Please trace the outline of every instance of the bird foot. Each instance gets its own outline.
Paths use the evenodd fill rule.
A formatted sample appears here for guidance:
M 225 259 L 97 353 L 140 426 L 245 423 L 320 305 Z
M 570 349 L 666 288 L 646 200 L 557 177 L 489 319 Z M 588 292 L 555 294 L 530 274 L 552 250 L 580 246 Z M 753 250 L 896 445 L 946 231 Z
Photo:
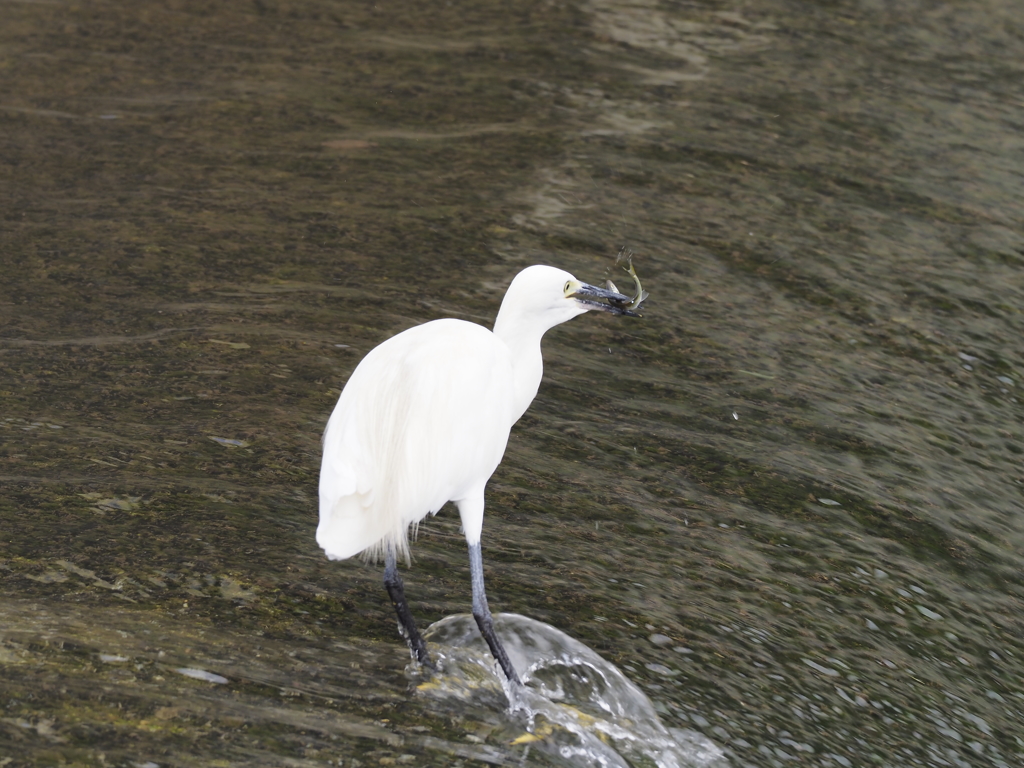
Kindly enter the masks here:
M 482 615 L 473 614 L 477 625 L 493 656 L 498 663 L 509 683 L 522 687 L 522 683 L 504 648 L 496 634 L 493 627 L 493 621 L 489 613 Z

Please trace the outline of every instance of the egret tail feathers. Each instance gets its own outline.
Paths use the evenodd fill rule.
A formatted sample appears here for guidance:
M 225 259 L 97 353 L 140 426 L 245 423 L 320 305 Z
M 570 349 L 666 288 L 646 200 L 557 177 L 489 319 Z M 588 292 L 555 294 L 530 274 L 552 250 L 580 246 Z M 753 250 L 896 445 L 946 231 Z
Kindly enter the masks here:
M 316 536 L 317 542 L 330 560 L 340 560 L 359 555 L 366 561 L 373 562 L 382 559 L 388 547 L 392 547 L 397 556 L 409 562 L 408 522 L 389 520 L 384 516 L 368 514 L 368 494 L 357 493 L 337 498 L 328 510 L 322 509 Z

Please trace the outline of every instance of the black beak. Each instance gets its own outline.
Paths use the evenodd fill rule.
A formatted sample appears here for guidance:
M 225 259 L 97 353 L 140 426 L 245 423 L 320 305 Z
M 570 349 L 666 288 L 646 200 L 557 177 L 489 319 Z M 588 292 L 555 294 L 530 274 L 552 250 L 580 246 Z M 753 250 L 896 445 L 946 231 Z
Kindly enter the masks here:
M 633 311 L 626 306 L 632 302 L 632 298 L 615 291 L 600 288 L 581 282 L 578 289 L 570 296 L 588 308 L 602 311 L 617 315 L 640 317 L 639 313 Z

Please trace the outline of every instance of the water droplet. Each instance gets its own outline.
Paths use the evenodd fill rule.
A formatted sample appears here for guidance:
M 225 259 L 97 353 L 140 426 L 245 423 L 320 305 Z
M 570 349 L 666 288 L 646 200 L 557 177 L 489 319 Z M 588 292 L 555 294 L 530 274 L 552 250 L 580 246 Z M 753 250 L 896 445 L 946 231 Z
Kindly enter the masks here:
M 193 668 L 176 668 L 174 671 L 184 676 L 203 681 L 219 684 L 224 684 L 228 682 L 227 678 L 221 676 L 204 670 Z
M 837 677 L 840 673 L 834 669 L 828 668 L 818 664 L 812 660 L 805 658 L 803 660 L 805 664 L 827 676 L 833 677 Z
M 212 440 L 222 445 L 230 447 L 247 447 L 249 444 L 245 441 L 235 439 L 231 439 L 214 436 L 207 436 Z
M 679 672 L 659 663 L 652 662 L 644 664 L 648 670 L 664 677 L 672 677 L 677 676 Z

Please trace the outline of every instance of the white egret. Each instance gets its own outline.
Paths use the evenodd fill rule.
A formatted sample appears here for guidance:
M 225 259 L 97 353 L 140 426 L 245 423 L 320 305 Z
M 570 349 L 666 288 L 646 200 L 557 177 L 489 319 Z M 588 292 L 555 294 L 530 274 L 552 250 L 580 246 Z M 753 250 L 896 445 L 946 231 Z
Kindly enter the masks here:
M 385 559 L 384 582 L 412 651 L 421 664 L 432 666 L 427 649 L 409 610 L 396 560 L 401 555 L 408 561 L 408 529 L 452 500 L 457 505 L 469 550 L 472 588 L 472 611 L 482 635 L 510 682 L 520 681 L 494 631 L 485 593 L 481 549 L 485 485 L 503 457 L 510 430 L 534 399 L 542 378 L 541 338 L 547 330 L 591 309 L 629 316 L 646 296 L 638 287 L 634 298 L 579 282 L 570 273 L 548 266 L 531 266 L 515 276 L 503 300 L 492 332 L 477 324 L 455 319 L 439 319 L 403 331 L 370 351 L 349 378 L 325 429 L 319 490 L 320 516 L 316 540 L 332 561 L 362 553 L 368 560 Z

